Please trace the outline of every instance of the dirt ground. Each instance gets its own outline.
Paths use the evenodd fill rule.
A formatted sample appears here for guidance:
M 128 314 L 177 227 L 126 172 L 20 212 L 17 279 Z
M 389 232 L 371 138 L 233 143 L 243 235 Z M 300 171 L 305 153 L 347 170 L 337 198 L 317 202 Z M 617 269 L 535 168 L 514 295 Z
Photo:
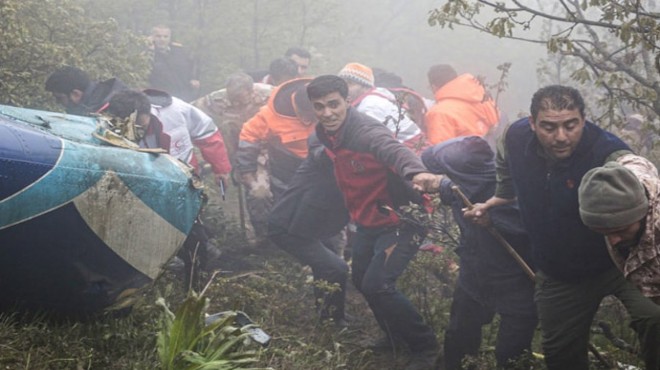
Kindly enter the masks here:
M 389 353 L 374 353 L 366 348 L 367 343 L 383 335 L 378 326 L 365 300 L 348 279 L 346 310 L 349 320 L 349 328 L 336 329 L 331 323 L 319 324 L 314 302 L 311 269 L 301 265 L 293 258 L 269 242 L 255 243 L 254 234 L 251 228 L 248 215 L 244 212 L 245 221 L 244 238 L 240 236 L 217 242 L 222 253 L 211 268 L 221 271 L 231 271 L 226 277 L 246 275 L 248 279 L 258 276 L 264 276 L 275 273 L 282 279 L 281 284 L 292 284 L 296 291 L 283 293 L 279 295 L 266 294 L 273 304 L 267 313 L 255 311 L 253 319 L 264 324 L 264 330 L 269 331 L 273 338 L 273 347 L 289 348 L 292 338 L 313 347 L 325 348 L 328 352 L 325 356 L 334 357 L 327 364 L 296 362 L 292 363 L 280 362 L 279 358 L 271 358 L 272 361 L 264 364 L 279 369 L 297 368 L 332 369 L 394 370 L 403 368 L 408 360 L 408 354 L 405 349 Z M 238 188 L 232 185 L 225 188 L 225 197 L 223 201 L 218 190 L 207 183 L 209 200 L 205 213 L 210 216 L 220 208 L 224 216 L 224 222 L 229 221 L 236 230 L 241 230 L 238 194 Z M 296 319 L 294 321 L 286 311 L 291 308 L 280 306 L 295 305 Z M 271 264 L 281 264 L 282 268 L 273 267 Z M 272 291 L 280 287 L 271 287 Z M 284 342 L 278 344 L 278 339 Z
M 263 261 L 280 259 L 290 268 L 300 270 L 292 276 L 288 276 L 284 279 L 298 277 L 300 281 L 290 282 L 296 289 L 280 294 L 269 293 L 268 297 L 272 304 L 270 311 L 250 314 L 254 320 L 262 324 L 262 328 L 274 338 L 267 351 L 289 350 L 293 342 L 304 346 L 325 348 L 326 356 L 344 357 L 343 361 L 326 364 L 306 362 L 306 369 L 340 369 L 389 370 L 402 369 L 408 361 L 408 355 L 405 350 L 389 353 L 374 353 L 366 348 L 366 344 L 374 339 L 379 338 L 382 334 L 364 298 L 349 281 L 347 289 L 346 311 L 349 321 L 348 328 L 337 328 L 331 323 L 320 323 L 315 308 L 311 282 L 311 269 L 300 265 L 287 255 L 272 245 L 263 245 L 255 247 L 245 247 L 242 252 L 231 257 L 226 256 L 218 261 L 215 267 L 220 270 L 232 271 L 228 278 L 244 275 L 243 282 L 255 277 L 268 275 L 267 268 L 263 268 Z M 301 361 L 289 360 L 294 363 L 283 362 L 275 356 L 271 357 L 266 353 L 266 365 L 279 369 L 295 369 L 287 366 L 301 366 Z

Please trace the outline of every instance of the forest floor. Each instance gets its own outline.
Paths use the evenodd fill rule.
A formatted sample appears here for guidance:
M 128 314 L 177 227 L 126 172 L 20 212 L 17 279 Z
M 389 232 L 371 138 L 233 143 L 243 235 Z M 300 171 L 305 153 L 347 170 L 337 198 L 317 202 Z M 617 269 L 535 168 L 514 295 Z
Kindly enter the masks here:
M 339 369 L 362 370 L 392 370 L 404 368 L 409 358 L 404 351 L 393 353 L 373 353 L 364 344 L 382 335 L 364 299 L 349 282 L 347 290 L 347 313 L 352 317 L 347 328 L 338 328 L 331 322 L 320 322 L 315 309 L 311 271 L 269 243 L 249 244 L 239 227 L 237 213 L 232 211 L 232 199 L 225 202 L 210 202 L 207 208 L 207 224 L 214 232 L 214 243 L 219 251 L 217 258 L 207 265 L 195 287 L 197 292 L 206 286 L 204 295 L 208 300 L 207 314 L 231 310 L 243 311 L 272 338 L 267 348 L 253 343 L 247 346 L 258 351 L 258 362 L 251 367 L 291 370 L 324 370 Z M 142 291 L 130 314 L 119 316 L 108 314 L 86 321 L 52 320 L 43 315 L 0 313 L 0 369 L 161 369 L 157 350 L 157 339 L 162 323 L 163 309 L 154 302 L 162 297 L 173 310 L 185 299 L 188 290 L 183 283 L 183 270 L 167 270 L 154 284 Z M 425 319 L 435 330 L 440 344 L 449 316 L 449 310 L 456 273 L 454 266 L 455 257 L 450 248 L 441 253 L 420 251 L 399 280 L 398 286 L 412 301 Z M 616 303 L 605 303 L 597 319 L 610 322 L 616 334 L 636 347 L 635 335 L 628 328 L 625 314 Z M 493 324 L 485 325 L 483 331 L 482 356 L 474 362 L 477 369 L 494 369 L 493 351 L 497 330 L 497 318 Z M 593 341 L 604 354 L 623 363 L 639 365 L 639 360 L 632 354 L 615 348 L 598 334 Z M 535 353 L 541 353 L 538 330 L 532 347 Z M 541 358 L 537 357 L 530 368 L 544 369 Z M 594 358 L 593 369 L 602 368 Z

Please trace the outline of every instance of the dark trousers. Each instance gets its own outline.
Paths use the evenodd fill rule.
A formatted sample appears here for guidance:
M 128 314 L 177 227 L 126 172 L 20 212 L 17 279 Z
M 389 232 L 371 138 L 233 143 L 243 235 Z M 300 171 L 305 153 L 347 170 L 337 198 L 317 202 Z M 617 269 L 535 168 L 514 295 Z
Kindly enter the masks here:
M 285 229 L 270 223 L 269 228 L 270 240 L 280 248 L 293 256 L 301 263 L 311 267 L 315 281 L 322 280 L 332 284 L 337 283 L 341 289 L 330 291 L 314 288 L 317 305 L 321 318 L 343 319 L 345 315 L 345 306 L 346 284 L 348 272 L 348 266 L 343 259 L 317 239 L 312 239 L 289 234 Z
M 641 355 L 645 362 L 647 369 L 660 369 L 660 306 L 643 296 L 633 284 L 626 280 L 620 271 L 614 268 L 595 276 L 589 277 L 574 283 L 563 282 L 551 278 L 541 272 L 537 273 L 536 299 L 543 336 L 542 342 L 547 366 L 549 370 L 585 370 L 589 368 L 588 359 L 588 343 L 591 324 L 602 299 L 608 295 L 615 295 L 626 308 L 630 316 L 630 326 L 637 332 L 641 347 Z
M 531 343 L 538 320 L 537 319 L 533 302 L 533 292 L 531 281 L 522 281 L 530 286 L 518 286 L 507 292 L 511 299 L 503 304 L 518 305 L 510 310 L 500 308 L 498 304 L 484 304 L 474 299 L 457 283 L 452 301 L 449 325 L 445 331 L 444 352 L 445 370 L 461 369 L 461 362 L 465 356 L 478 356 L 482 335 L 482 326 L 492 322 L 495 313 L 500 314 L 500 323 L 498 331 L 495 353 L 498 368 L 514 368 L 512 364 L 526 351 L 531 351 Z M 507 297 L 497 297 L 503 300 L 507 300 Z M 523 364 L 519 368 L 525 368 Z
M 352 279 L 354 284 L 366 299 L 381 329 L 391 338 L 396 338 L 404 341 L 409 347 L 412 352 L 418 352 L 438 349 L 437 341 L 433 330 L 423 322 L 423 319 L 411 302 L 400 292 L 396 288 L 396 280 L 402 273 L 417 251 L 423 235 L 411 227 L 405 225 L 399 228 L 365 228 L 358 226 L 355 234 L 351 240 L 352 252 Z

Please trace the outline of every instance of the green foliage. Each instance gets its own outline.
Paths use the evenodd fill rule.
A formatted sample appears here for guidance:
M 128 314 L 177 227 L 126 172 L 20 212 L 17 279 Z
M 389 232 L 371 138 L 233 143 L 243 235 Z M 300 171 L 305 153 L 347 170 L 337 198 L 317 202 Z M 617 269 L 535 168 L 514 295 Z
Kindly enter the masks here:
M 628 315 L 622 303 L 613 297 L 606 297 L 602 303 L 597 313 L 592 328 L 592 332 L 596 334 L 592 336 L 592 343 L 609 358 L 625 364 L 629 364 L 638 368 L 643 368 L 643 361 L 637 354 L 639 351 L 639 342 L 638 337 L 634 331 L 630 330 L 629 324 Z M 608 327 L 612 333 L 610 338 L 601 330 L 604 326 Z
M 0 103 L 19 106 L 40 107 L 49 106 L 53 109 L 52 100 L 43 88 L 44 81 L 53 70 L 62 65 L 73 65 L 84 69 L 94 78 L 119 77 L 130 85 L 137 85 L 144 78 L 147 66 L 147 59 L 136 51 L 141 49 L 143 44 L 142 40 L 122 30 L 114 19 L 95 20 L 90 18 L 80 6 L 80 1 L 70 0 L 48 0 L 38 1 L 6 0 L 0 2 L 0 82 Z
M 8 313 L 0 315 L 0 364 L 3 369 L 93 369 L 99 368 L 108 369 L 153 369 L 158 367 L 154 357 L 154 342 L 155 322 L 148 316 L 144 316 L 139 313 L 120 319 L 116 317 L 99 317 L 89 322 L 59 322 L 50 320 L 41 315 L 15 314 Z
M 414 204 L 401 209 L 402 216 L 410 222 L 427 226 L 430 231 L 425 242 L 439 246 L 442 250 L 419 251 L 398 282 L 399 289 L 403 290 L 419 310 L 426 321 L 439 333 L 443 332 L 449 321 L 450 304 L 457 278 L 457 263 L 458 259 L 454 251 L 458 245 L 459 231 L 453 220 L 450 209 L 440 203 L 439 197 L 434 196 L 431 202 L 434 212 L 428 213 L 425 208 Z
M 206 298 L 192 293 L 183 303 L 174 314 L 168 307 L 163 298 L 158 299 L 157 304 L 164 309 L 162 328 L 158 335 L 157 346 L 162 368 L 166 370 L 205 370 L 209 369 L 228 370 L 243 368 L 258 361 L 258 352 L 244 348 L 244 342 L 249 341 L 249 335 L 247 330 L 251 326 L 239 327 L 234 324 L 236 313 L 227 314 L 209 325 L 205 325 L 204 317 L 208 303 Z
M 500 95 L 505 92 L 509 85 L 508 76 L 509 78 L 509 73 L 512 63 L 508 62 L 497 66 L 497 70 L 501 72 L 498 80 L 494 84 L 490 85 L 486 85 L 487 90 L 495 92 L 493 99 L 497 105 Z
M 406 356 L 377 355 L 359 345 L 364 340 L 377 337 L 380 333 L 372 313 L 362 297 L 349 283 L 347 309 L 355 318 L 348 329 L 336 329 L 331 323 L 320 324 L 316 315 L 309 273 L 285 254 L 264 245 L 261 249 L 224 249 L 223 270 L 232 269 L 231 275 L 213 281 L 204 294 L 212 299 L 207 306 L 211 312 L 242 308 L 274 338 L 254 366 L 282 369 L 367 370 L 403 368 Z M 156 336 L 163 324 L 163 308 L 152 303 L 160 295 L 170 302 L 183 302 L 185 298 L 180 277 L 168 272 L 163 275 L 127 317 L 104 317 L 88 322 L 51 322 L 39 317 L 0 316 L 0 367 L 10 370 L 29 369 L 157 369 L 160 365 Z M 438 254 L 420 251 L 399 281 L 398 286 L 420 310 L 439 336 L 440 342 L 448 320 L 451 292 L 456 271 L 451 268 L 453 237 L 439 244 L 446 247 L 445 252 Z M 615 335 L 637 348 L 635 333 L 628 327 L 627 315 L 620 305 L 605 301 L 596 320 L 609 322 Z M 497 327 L 496 322 L 485 327 L 481 357 L 474 360 L 478 369 L 493 369 L 493 356 Z M 614 348 L 602 335 L 594 334 L 593 341 L 604 354 L 623 363 L 640 364 L 634 354 Z M 185 351 L 180 357 L 204 363 L 209 357 Z M 437 224 L 446 222 L 451 233 L 457 232 L 450 218 Z M 545 369 L 538 359 L 531 368 Z M 537 338 L 533 346 L 535 352 L 541 351 Z M 190 325 L 199 327 L 196 320 Z M 204 307 L 197 301 L 196 308 Z
M 258 365 L 282 369 L 349 369 L 360 370 L 384 368 L 373 363 L 373 354 L 356 345 L 366 333 L 374 330 L 376 325 L 365 302 L 361 299 L 357 302 L 355 289 L 350 287 L 348 294 L 349 313 L 356 316 L 355 327 L 347 329 L 336 329 L 332 322 L 320 322 L 316 312 L 313 291 L 314 287 L 331 290 L 337 288 L 333 285 L 320 283 L 318 286 L 314 283 L 309 270 L 294 262 L 290 256 L 272 246 L 265 245 L 256 250 L 251 248 L 235 248 L 227 251 L 227 258 L 223 263 L 234 272 L 229 276 L 217 279 L 209 286 L 209 293 L 214 296 L 211 306 L 215 309 L 239 309 L 245 311 L 252 317 L 257 317 L 269 333 L 274 333 L 273 339 Z M 240 258 L 239 262 L 233 258 Z
M 131 0 L 117 0 L 109 4 L 104 0 L 86 0 L 84 7 L 102 18 L 112 17 L 138 35 L 148 35 L 154 25 L 163 24 L 170 26 L 173 40 L 183 45 L 191 54 L 197 66 L 203 93 L 223 88 L 226 76 L 240 69 L 249 70 L 267 69 L 271 60 L 282 56 L 285 50 L 293 45 L 307 48 L 317 57 L 315 47 L 318 39 L 329 37 L 328 27 L 333 25 L 331 20 L 338 14 L 338 0 L 319 2 L 311 0 L 279 0 L 275 1 L 249 0 L 238 2 L 201 0 L 171 0 L 166 2 L 161 0 L 146 0 L 139 2 Z M 319 68 L 319 60 L 312 64 L 312 69 Z

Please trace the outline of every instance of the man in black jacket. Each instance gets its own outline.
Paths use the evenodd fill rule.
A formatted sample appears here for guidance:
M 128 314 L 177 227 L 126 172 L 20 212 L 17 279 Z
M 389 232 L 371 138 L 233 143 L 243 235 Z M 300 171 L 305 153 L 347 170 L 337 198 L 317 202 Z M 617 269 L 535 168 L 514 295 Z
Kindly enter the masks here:
M 153 57 L 152 69 L 148 79 L 150 88 L 165 91 L 182 100 L 189 102 L 197 98 L 199 93 L 200 83 L 195 74 L 195 66 L 188 52 L 181 44 L 171 41 L 171 29 L 163 24 L 153 27 L 151 36 Z
M 64 106 L 67 113 L 78 115 L 87 115 L 99 112 L 106 108 L 111 98 L 116 92 L 128 89 L 126 85 L 117 78 L 113 78 L 99 82 L 91 80 L 86 72 L 78 68 L 70 66 L 64 66 L 53 72 L 48 78 L 45 83 L 45 90 L 51 92 L 53 96 L 60 105 Z
M 268 229 L 269 238 L 273 243 L 293 256 L 300 262 L 311 267 L 315 282 L 324 281 L 330 284 L 338 284 L 335 289 L 326 290 L 315 287 L 314 291 L 320 320 L 332 319 L 335 325 L 341 327 L 346 326 L 344 307 L 348 266 L 345 261 L 332 250 L 334 246 L 329 239 L 337 234 L 348 222 L 348 214 L 343 203 L 342 195 L 336 185 L 331 162 L 323 153 L 323 148 L 313 135 L 309 141 L 309 153 L 307 159 L 300 165 L 290 181 L 287 189 L 276 202 L 269 216 Z

